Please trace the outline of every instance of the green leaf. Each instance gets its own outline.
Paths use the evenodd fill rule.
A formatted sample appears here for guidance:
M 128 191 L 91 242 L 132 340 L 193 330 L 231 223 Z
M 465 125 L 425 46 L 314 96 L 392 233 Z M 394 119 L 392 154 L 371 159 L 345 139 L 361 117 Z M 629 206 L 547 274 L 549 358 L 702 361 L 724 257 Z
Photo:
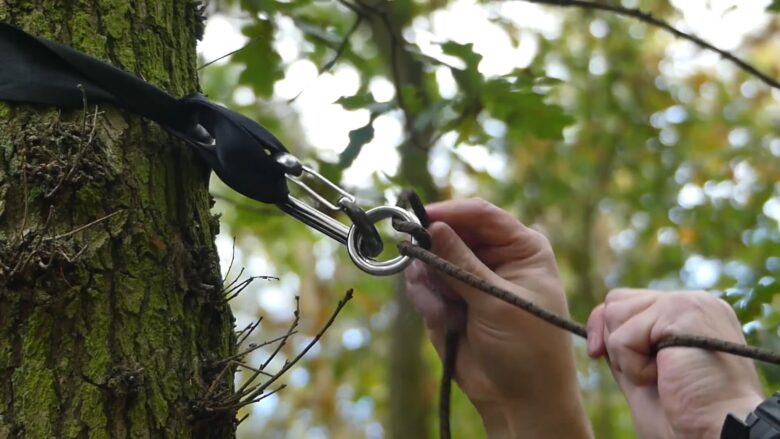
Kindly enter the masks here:
M 466 65 L 466 69 L 476 69 L 481 61 L 483 56 L 473 51 L 473 44 L 461 44 L 451 41 L 447 41 L 441 45 L 443 52 L 448 55 L 454 56 L 463 60 Z
M 339 165 L 343 168 L 349 167 L 357 157 L 361 151 L 364 145 L 371 141 L 374 137 L 373 118 L 368 124 L 360 128 L 350 131 L 349 136 L 349 144 L 339 156 Z
M 364 93 L 351 96 L 343 96 L 336 101 L 336 103 L 341 105 L 345 110 L 353 110 L 362 109 L 372 104 L 376 103 L 373 97 L 370 93 Z
M 560 106 L 545 102 L 546 97 L 542 94 L 534 92 L 531 88 L 518 86 L 503 79 L 496 79 L 486 83 L 482 95 L 482 100 L 486 108 L 492 116 L 505 122 L 508 130 L 507 136 L 516 140 L 521 140 L 529 135 L 536 138 L 556 140 L 561 138 L 563 128 L 572 123 L 572 119 L 564 111 Z
M 773 2 L 767 7 L 767 11 L 776 12 L 780 12 L 780 0 L 773 0 Z
M 394 104 L 390 102 L 376 102 L 374 99 L 372 94 L 368 93 L 363 93 L 351 96 L 345 96 L 338 99 L 336 103 L 341 105 L 346 110 L 355 110 L 364 109 L 368 110 L 372 113 L 372 117 L 389 111 L 394 108 Z
M 453 76 L 465 94 L 470 95 L 477 95 L 485 78 L 478 72 L 478 67 L 483 57 L 479 54 L 473 51 L 473 44 L 461 44 L 450 41 L 442 44 L 442 49 L 445 54 L 457 57 L 464 61 L 466 65 L 465 69 L 451 69 Z
M 284 76 L 281 67 L 281 58 L 272 47 L 274 28 L 270 21 L 259 20 L 243 28 L 242 32 L 251 39 L 247 48 L 233 56 L 234 61 L 242 63 L 246 66 L 239 78 L 239 83 L 250 86 L 258 95 L 268 97 L 273 93 L 273 84 Z

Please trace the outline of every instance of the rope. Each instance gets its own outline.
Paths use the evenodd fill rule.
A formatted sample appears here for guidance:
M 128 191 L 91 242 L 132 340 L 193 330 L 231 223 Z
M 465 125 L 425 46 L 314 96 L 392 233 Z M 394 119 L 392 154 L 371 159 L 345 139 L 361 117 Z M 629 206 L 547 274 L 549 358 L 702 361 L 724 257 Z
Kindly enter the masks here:
M 522 309 L 539 318 L 551 324 L 583 338 L 587 338 L 587 332 L 584 325 L 541 308 L 509 291 L 494 285 L 461 268 L 454 265 L 427 250 L 412 244 L 406 240 L 397 244 L 400 253 L 420 260 L 437 270 L 462 282 L 512 305 Z M 655 346 L 653 352 L 672 347 L 692 347 L 731 354 L 772 364 L 780 365 L 780 354 L 766 349 L 698 335 L 681 334 L 668 337 L 658 342 Z
M 456 329 L 447 329 L 445 336 L 445 351 L 442 359 L 443 368 L 440 386 L 438 416 L 439 414 L 440 439 L 451 439 L 450 423 L 451 403 L 451 386 L 454 374 L 460 335 Z M 419 244 L 415 247 L 427 250 L 431 248 L 432 244 L 431 236 L 426 229 L 431 223 L 423 203 L 417 193 L 412 190 L 404 190 L 399 197 L 397 205 L 403 208 L 410 208 L 421 222 L 418 224 L 393 218 L 392 223 L 394 229 L 412 235 Z

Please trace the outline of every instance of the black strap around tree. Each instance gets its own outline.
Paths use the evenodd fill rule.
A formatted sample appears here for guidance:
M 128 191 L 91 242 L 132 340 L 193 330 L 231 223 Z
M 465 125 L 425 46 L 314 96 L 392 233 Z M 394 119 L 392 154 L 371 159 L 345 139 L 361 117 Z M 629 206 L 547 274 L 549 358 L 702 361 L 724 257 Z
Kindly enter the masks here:
M 12 25 L 0 22 L 0 100 L 12 102 L 49 105 L 67 108 L 83 107 L 85 97 L 89 102 L 111 104 L 154 121 L 195 148 L 225 184 L 243 195 L 262 202 L 273 203 L 284 201 L 288 194 L 284 170 L 274 159 L 279 155 L 286 152 L 286 148 L 269 132 L 255 121 L 212 102 L 197 93 L 178 99 L 135 76 L 69 47 L 31 35 Z

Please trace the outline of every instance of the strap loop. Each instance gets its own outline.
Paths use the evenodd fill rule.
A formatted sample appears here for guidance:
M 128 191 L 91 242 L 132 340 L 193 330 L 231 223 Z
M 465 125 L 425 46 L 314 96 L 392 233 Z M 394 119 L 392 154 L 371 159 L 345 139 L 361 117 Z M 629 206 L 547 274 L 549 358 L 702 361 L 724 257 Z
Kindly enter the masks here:
M 373 258 L 382 253 L 384 246 L 380 235 L 374 224 L 369 218 L 366 212 L 362 209 L 351 199 L 343 198 L 338 201 L 339 205 L 350 219 L 356 229 L 360 237 L 360 251 L 361 255 Z

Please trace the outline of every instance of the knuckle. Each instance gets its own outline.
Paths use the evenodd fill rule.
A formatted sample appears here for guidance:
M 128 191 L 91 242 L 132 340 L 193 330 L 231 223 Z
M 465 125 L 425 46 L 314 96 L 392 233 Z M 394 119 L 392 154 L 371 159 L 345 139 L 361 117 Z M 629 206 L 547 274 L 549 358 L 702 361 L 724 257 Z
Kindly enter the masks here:
M 468 200 L 473 206 L 474 210 L 480 212 L 486 212 L 496 207 L 489 202 L 481 198 L 475 197 Z
M 535 229 L 530 229 L 530 236 L 533 243 L 538 248 L 540 252 L 544 253 L 548 253 L 552 254 L 552 246 L 550 241 L 548 237 L 543 233 Z
M 669 295 L 667 301 L 667 306 L 671 307 L 679 313 L 700 314 L 706 314 L 709 307 L 711 307 L 715 302 L 717 300 L 705 292 L 701 291 L 689 291 L 687 292 L 676 292 Z
M 589 332 L 594 330 L 600 326 L 604 327 L 605 323 L 605 305 L 602 303 L 595 307 L 591 313 L 587 321 L 587 326 Z
M 617 331 L 609 333 L 605 339 L 605 345 L 609 353 L 613 353 L 617 352 L 623 348 L 625 343 L 624 337 L 622 336 L 620 331 Z
M 621 318 L 620 314 L 616 311 L 615 307 L 607 305 L 604 310 L 604 321 L 607 328 L 611 330 L 615 330 L 619 326 L 621 322 Z
M 613 303 L 630 294 L 632 290 L 625 288 L 617 288 L 609 291 L 605 298 L 605 303 Z
M 696 308 L 699 300 L 693 292 L 682 291 L 684 292 L 675 292 L 670 294 L 666 296 L 665 301 L 668 304 L 680 310 L 687 311 L 691 310 Z
M 717 298 L 713 297 L 713 310 L 717 309 L 724 318 L 737 327 L 741 327 L 741 324 L 735 310 L 728 302 L 721 298 Z
M 725 300 L 721 298 L 714 298 L 714 302 L 717 303 L 720 308 L 728 314 L 733 315 L 736 317 L 736 314 L 734 310 L 730 304 Z

